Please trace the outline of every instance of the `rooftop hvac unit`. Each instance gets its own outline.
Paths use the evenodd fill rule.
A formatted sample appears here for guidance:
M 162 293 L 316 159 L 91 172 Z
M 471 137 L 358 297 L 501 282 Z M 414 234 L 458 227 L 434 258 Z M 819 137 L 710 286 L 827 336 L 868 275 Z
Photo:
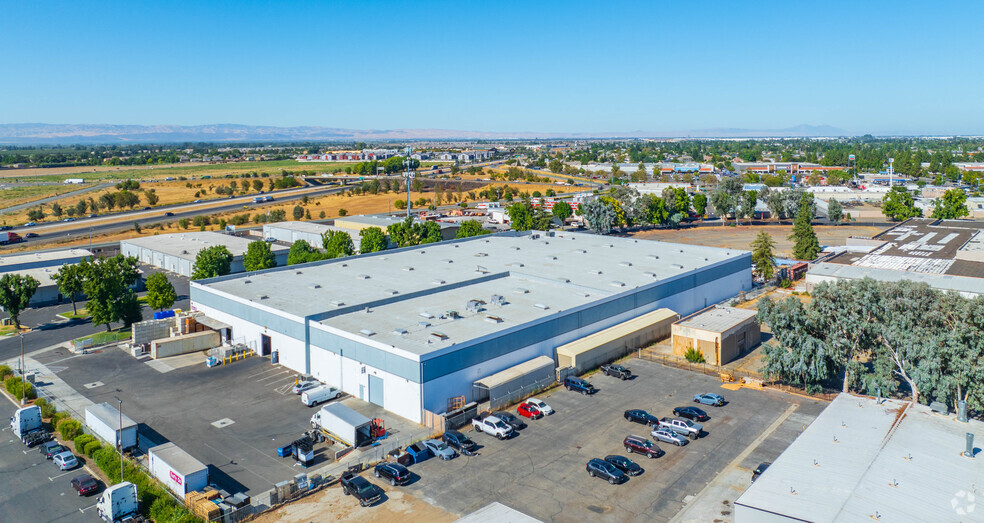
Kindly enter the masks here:
M 506 303 L 504 296 L 495 294 L 494 293 L 491 297 L 490 303 L 497 306 L 504 306 Z

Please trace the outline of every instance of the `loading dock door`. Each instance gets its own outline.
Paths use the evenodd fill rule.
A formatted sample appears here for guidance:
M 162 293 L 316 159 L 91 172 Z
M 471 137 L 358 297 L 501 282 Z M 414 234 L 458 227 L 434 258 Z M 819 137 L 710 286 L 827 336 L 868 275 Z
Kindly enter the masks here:
M 383 391 L 383 379 L 375 376 L 369 375 L 369 402 L 383 407 L 383 400 L 384 396 Z
M 266 356 L 271 354 L 272 345 L 270 336 L 266 335 L 261 335 L 261 349 L 260 356 Z

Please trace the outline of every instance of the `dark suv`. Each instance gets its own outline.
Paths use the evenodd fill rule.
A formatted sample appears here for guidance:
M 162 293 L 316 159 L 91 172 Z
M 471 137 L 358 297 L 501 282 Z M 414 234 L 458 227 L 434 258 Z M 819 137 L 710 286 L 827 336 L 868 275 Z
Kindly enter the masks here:
M 594 458 L 589 461 L 586 465 L 586 469 L 591 477 L 599 477 L 606 480 L 611 484 L 615 484 L 622 483 L 628 480 L 628 476 L 612 464 L 602 459 Z
M 651 427 L 655 427 L 659 425 L 659 418 L 655 417 L 644 410 L 638 409 L 633 409 L 624 411 L 624 418 L 630 421 L 643 424 Z
M 495 416 L 515 430 L 523 429 L 527 427 L 526 423 L 520 418 L 506 411 L 495 411 L 489 415 Z
M 636 453 L 644 455 L 650 458 L 657 458 L 665 453 L 655 444 L 647 438 L 639 436 L 629 435 L 623 441 L 623 445 L 628 453 Z
M 444 433 L 442 439 L 449 447 L 458 451 L 463 455 L 472 456 L 477 449 L 477 444 L 462 433 L 454 430 L 449 430 Z
M 398 463 L 383 462 L 377 465 L 374 469 L 374 473 L 375 477 L 388 479 L 393 486 L 406 484 L 410 478 L 410 473 L 406 467 Z
M 632 375 L 630 370 L 620 365 L 612 364 L 608 364 L 600 366 L 600 370 L 606 375 L 618 378 L 622 380 L 626 380 L 630 379 Z
M 582 378 L 572 376 L 566 378 L 564 384 L 565 388 L 569 391 L 576 391 L 582 394 L 594 394 L 597 390 L 595 387 Z

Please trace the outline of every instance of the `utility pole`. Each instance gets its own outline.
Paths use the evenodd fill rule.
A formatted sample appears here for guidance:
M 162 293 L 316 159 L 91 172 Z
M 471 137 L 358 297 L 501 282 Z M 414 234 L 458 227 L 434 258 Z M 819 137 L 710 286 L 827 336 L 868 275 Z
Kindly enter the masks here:
M 123 400 L 117 397 L 119 404 L 119 425 L 117 435 L 117 441 L 118 451 L 120 455 L 120 459 L 121 467 L 120 472 L 121 474 L 120 483 L 123 483 L 124 471 L 123 460 L 124 462 L 122 443 L 122 406 Z
M 889 180 L 889 188 L 891 191 L 891 188 L 893 184 L 893 166 L 894 158 L 889 158 L 889 166 L 888 170 Z
M 26 404 L 26 382 L 25 367 L 24 344 L 24 335 L 20 333 L 21 359 L 20 364 L 21 370 L 20 368 L 22 379 L 22 392 L 21 405 Z
M 405 176 L 406 180 L 407 196 L 407 217 L 411 219 L 411 199 L 410 195 L 411 185 L 415 174 L 411 171 L 412 160 L 411 156 L 412 152 L 412 147 L 406 147 L 406 172 Z

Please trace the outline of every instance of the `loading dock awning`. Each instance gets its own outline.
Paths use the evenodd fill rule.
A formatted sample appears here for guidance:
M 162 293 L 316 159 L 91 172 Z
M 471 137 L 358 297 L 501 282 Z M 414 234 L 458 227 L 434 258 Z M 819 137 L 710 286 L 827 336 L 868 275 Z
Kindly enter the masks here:
M 212 318 L 210 318 L 202 314 L 195 315 L 195 321 L 206 326 L 213 330 L 217 330 L 218 331 L 224 329 L 231 328 L 231 325 Z
M 540 356 L 476 381 L 474 382 L 474 386 L 490 390 L 509 383 L 530 374 L 540 375 L 553 372 L 554 362 L 553 358 L 546 356 Z

